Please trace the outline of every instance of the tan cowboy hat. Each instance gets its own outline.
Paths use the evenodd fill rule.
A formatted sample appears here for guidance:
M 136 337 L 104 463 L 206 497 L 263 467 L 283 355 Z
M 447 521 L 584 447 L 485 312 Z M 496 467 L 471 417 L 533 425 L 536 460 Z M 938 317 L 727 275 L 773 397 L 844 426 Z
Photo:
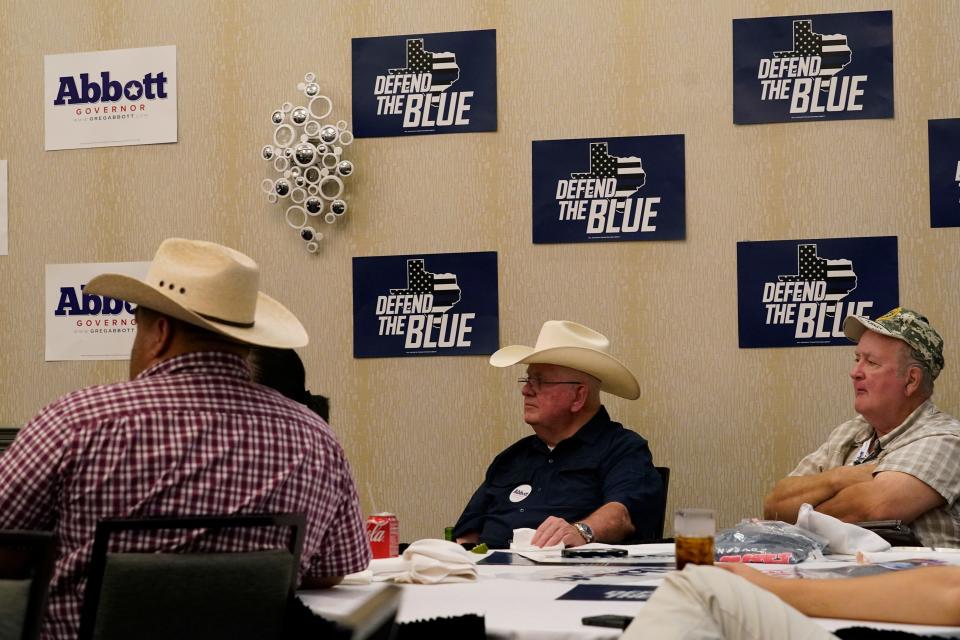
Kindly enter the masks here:
M 550 320 L 543 324 L 535 346 L 511 345 L 498 350 L 490 358 L 490 364 L 496 367 L 505 367 L 521 363 L 531 364 L 535 363 L 554 364 L 584 372 L 600 380 L 602 390 L 627 399 L 635 399 L 640 396 L 639 386 L 635 377 L 621 362 L 609 354 L 609 340 L 603 335 L 583 325 L 569 321 Z
M 96 276 L 85 287 L 84 292 L 127 301 L 228 337 L 239 342 L 268 347 L 293 348 L 307 346 L 309 338 L 302 324 L 287 308 L 259 290 L 259 267 L 251 258 L 235 250 L 215 243 L 170 237 L 160 245 L 144 281 L 125 275 L 109 273 Z

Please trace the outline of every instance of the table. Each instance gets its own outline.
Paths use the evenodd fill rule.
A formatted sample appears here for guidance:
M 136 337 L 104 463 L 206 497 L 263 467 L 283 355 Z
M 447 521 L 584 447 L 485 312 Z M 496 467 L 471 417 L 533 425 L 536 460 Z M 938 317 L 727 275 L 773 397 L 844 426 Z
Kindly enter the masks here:
M 605 614 L 634 615 L 644 603 L 627 601 L 581 601 L 556 599 L 580 583 L 655 585 L 663 578 L 655 574 L 648 577 L 607 577 L 576 581 L 556 579 L 558 575 L 571 572 L 569 568 L 478 565 L 479 580 L 469 583 L 430 585 L 401 585 L 404 591 L 397 620 L 402 623 L 431 618 L 476 614 L 484 616 L 488 638 L 509 640 L 601 640 L 620 637 L 621 630 L 581 625 L 583 616 Z M 302 591 L 299 598 L 316 613 L 329 617 L 346 614 L 381 587 L 382 582 L 366 585 L 342 585 L 328 591 Z M 901 630 L 919 634 L 960 637 L 960 628 L 865 622 L 830 619 L 817 619 L 828 630 L 859 626 Z M 804 563 L 811 568 L 840 566 L 854 562 L 850 556 L 833 556 L 824 561 Z M 630 546 L 631 553 L 663 553 L 662 545 L 654 549 L 645 545 Z M 607 570 L 588 568 L 583 573 Z M 956 562 L 960 565 L 960 554 L 956 554 Z

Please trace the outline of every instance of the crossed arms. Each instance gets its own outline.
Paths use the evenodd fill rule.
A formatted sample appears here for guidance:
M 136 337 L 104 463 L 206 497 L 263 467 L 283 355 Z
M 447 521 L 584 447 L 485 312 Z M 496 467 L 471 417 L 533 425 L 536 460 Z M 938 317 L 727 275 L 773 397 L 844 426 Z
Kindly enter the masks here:
M 947 503 L 939 493 L 921 480 L 909 474 L 896 471 L 876 472 L 876 464 L 854 466 L 842 466 L 811 475 L 786 477 L 778 482 L 764 500 L 764 518 L 795 523 L 802 503 L 809 503 L 819 512 L 828 514 L 846 522 L 895 519 L 911 522 L 924 513 Z

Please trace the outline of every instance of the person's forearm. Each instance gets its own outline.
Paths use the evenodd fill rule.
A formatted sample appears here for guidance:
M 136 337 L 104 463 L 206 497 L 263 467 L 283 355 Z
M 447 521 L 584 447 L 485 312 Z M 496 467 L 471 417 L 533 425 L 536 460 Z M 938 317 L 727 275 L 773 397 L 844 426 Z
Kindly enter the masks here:
M 779 520 L 795 524 L 801 504 L 808 503 L 815 507 L 830 500 L 845 488 L 871 479 L 874 465 L 864 465 L 860 467 L 839 467 L 815 475 L 786 477 L 779 481 L 764 501 L 764 518 L 771 520 Z
M 817 511 L 834 517 L 845 522 L 852 523 L 884 519 L 898 519 L 880 509 L 880 505 L 873 500 L 874 492 L 866 491 L 866 485 L 862 487 L 852 486 L 842 490 L 831 498 L 816 506 Z
M 841 490 L 831 499 L 817 506 L 817 510 L 847 522 L 859 522 L 871 520 L 901 520 L 909 523 L 929 510 L 946 504 L 946 500 L 931 487 L 918 478 L 901 472 L 880 472 L 872 481 L 854 484 Z
M 806 502 L 815 506 L 835 496 L 836 490 L 830 478 L 823 473 L 811 476 L 788 477 L 779 481 L 771 492 L 764 498 L 764 518 L 770 520 L 778 520 L 792 523 L 796 522 L 800 506 Z
M 456 538 L 457 543 L 479 543 L 479 531 L 469 531 Z
M 840 618 L 921 624 L 960 625 L 960 567 L 929 567 L 913 570 L 898 571 L 869 577 L 838 580 L 772 579 L 764 581 L 761 585 L 806 615 L 817 617 Z
M 562 542 L 567 546 L 572 547 L 584 544 L 585 538 L 574 526 L 574 522 L 583 522 L 591 527 L 596 542 L 615 543 L 621 542 L 634 532 L 634 528 L 626 507 L 618 502 L 611 502 L 604 505 L 586 517 L 576 521 L 568 521 L 555 515 L 547 517 L 537 529 L 531 541 L 532 545 L 542 547 L 551 546 Z
M 628 511 L 624 505 L 618 502 L 611 502 L 604 505 L 582 520 L 592 528 L 595 542 L 620 543 L 634 533 L 635 529 Z

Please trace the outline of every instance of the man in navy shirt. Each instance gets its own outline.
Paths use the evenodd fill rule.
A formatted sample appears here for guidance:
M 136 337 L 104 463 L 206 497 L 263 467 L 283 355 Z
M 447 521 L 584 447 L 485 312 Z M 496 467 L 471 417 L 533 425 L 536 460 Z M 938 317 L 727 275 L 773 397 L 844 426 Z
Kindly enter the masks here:
M 525 420 L 536 433 L 515 443 L 497 456 L 488 469 L 483 485 L 475 492 L 453 530 L 458 542 L 484 542 L 493 547 L 507 547 L 516 528 L 536 528 L 532 544 L 543 547 L 564 543 L 567 547 L 593 542 L 617 543 L 629 539 L 650 539 L 660 535 L 656 528 L 663 505 L 663 486 L 644 438 L 611 420 L 600 400 L 600 390 L 633 400 L 640 396 L 636 378 L 620 361 L 610 355 L 607 337 L 582 325 L 567 321 L 546 321 L 533 348 L 520 345 L 504 347 L 491 356 L 491 365 L 501 367 L 527 363 L 527 377 L 521 378 Z

